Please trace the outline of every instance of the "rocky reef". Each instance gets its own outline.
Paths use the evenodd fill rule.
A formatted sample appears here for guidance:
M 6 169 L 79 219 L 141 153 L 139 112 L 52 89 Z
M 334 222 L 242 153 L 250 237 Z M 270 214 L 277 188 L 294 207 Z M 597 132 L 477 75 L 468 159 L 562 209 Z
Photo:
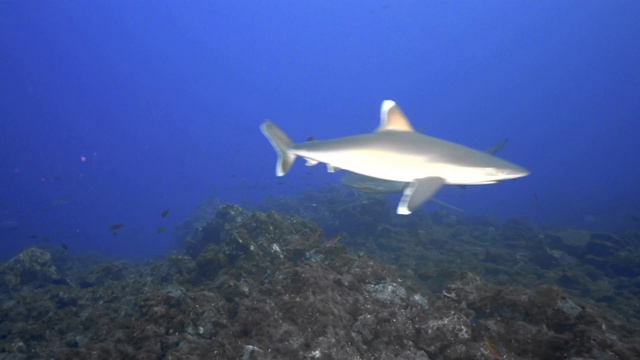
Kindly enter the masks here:
M 285 214 L 304 213 L 308 203 L 327 204 L 315 206 L 322 208 L 334 206 L 334 202 L 322 201 L 330 193 L 332 198 L 348 199 L 350 206 L 336 205 L 353 211 L 343 214 L 336 220 L 325 212 L 317 211 L 306 212 L 307 216 L 324 229 L 332 229 L 341 235 L 341 241 L 352 252 L 366 252 L 380 261 L 395 268 L 405 276 L 420 282 L 436 294 L 463 272 L 479 274 L 494 284 L 506 286 L 519 286 L 530 289 L 546 285 L 558 286 L 572 295 L 614 310 L 640 327 L 640 310 L 637 300 L 640 295 L 640 230 L 628 230 L 615 234 L 579 229 L 547 227 L 520 219 L 500 220 L 488 217 L 467 217 L 460 213 L 443 210 L 415 213 L 410 216 L 394 216 L 391 204 L 385 202 L 383 196 L 358 193 L 349 195 L 350 190 L 333 186 L 331 191 L 304 193 L 295 198 L 275 198 L 267 201 L 266 205 Z M 366 206 L 375 206 L 375 222 L 367 213 Z M 359 226 L 349 226 L 352 220 Z
M 143 265 L 107 260 L 43 248 L 29 248 L 0 267 L 0 359 L 500 359 L 640 359 L 639 330 L 631 315 L 624 318 L 624 310 L 636 314 L 639 309 L 619 304 L 611 309 L 602 305 L 616 304 L 619 291 L 632 296 L 630 289 L 616 285 L 632 283 L 635 251 L 624 236 L 543 231 L 524 222 L 461 218 L 441 212 L 419 214 L 401 219 L 389 216 L 383 199 L 357 195 L 356 202 L 338 212 L 321 199 L 313 202 L 315 209 L 302 218 L 295 210 L 297 202 L 280 199 L 270 202 L 289 206 L 281 211 L 250 212 L 234 205 L 211 203 L 204 208 L 208 215 L 197 214 L 180 227 L 179 241 L 182 251 Z M 627 280 L 611 283 L 613 299 L 587 297 L 584 288 L 613 277 Z M 374 205 L 382 207 L 358 218 L 356 216 Z M 580 277 L 587 265 L 591 271 Z

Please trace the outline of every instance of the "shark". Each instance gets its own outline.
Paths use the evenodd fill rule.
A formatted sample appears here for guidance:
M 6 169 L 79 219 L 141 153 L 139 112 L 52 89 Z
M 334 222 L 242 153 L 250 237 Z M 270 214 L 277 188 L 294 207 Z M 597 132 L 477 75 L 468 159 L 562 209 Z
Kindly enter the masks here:
M 297 157 L 305 158 L 307 167 L 322 163 L 326 164 L 328 172 L 333 172 L 343 169 L 358 174 L 383 180 L 407 183 L 403 191 L 395 213 L 403 215 L 411 214 L 445 185 L 475 185 L 492 184 L 505 180 L 523 177 L 531 173 L 524 168 L 486 152 L 477 150 L 452 142 L 416 132 L 407 117 L 394 100 L 384 100 L 381 105 L 379 126 L 374 132 L 326 140 L 318 140 L 296 143 L 269 119 L 259 127 L 277 153 L 276 176 L 283 176 L 289 171 Z

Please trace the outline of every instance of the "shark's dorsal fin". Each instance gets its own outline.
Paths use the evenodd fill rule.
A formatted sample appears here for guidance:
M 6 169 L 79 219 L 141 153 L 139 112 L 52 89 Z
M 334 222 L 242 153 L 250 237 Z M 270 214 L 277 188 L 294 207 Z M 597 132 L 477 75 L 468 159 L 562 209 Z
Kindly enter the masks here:
M 384 100 L 381 106 L 381 114 L 380 125 L 375 131 L 385 131 L 389 130 L 398 131 L 414 132 L 415 131 L 411 124 L 397 104 L 391 100 Z

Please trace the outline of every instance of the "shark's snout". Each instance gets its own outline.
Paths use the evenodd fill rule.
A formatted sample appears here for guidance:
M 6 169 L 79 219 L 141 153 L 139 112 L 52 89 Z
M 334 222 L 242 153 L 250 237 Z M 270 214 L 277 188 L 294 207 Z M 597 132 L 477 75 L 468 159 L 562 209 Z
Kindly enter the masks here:
M 515 165 L 503 170 L 504 172 L 505 179 L 512 179 L 526 176 L 530 174 L 530 171 L 522 167 Z

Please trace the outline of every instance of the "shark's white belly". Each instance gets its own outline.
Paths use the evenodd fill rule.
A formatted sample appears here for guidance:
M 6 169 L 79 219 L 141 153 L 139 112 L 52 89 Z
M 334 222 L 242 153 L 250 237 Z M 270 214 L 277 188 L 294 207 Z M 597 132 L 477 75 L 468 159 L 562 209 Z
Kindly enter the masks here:
M 364 175 L 387 180 L 408 182 L 417 179 L 435 175 L 438 171 L 438 166 L 433 164 L 426 164 L 424 156 L 415 156 L 404 154 L 391 153 L 387 151 L 365 150 L 360 150 L 352 149 L 347 151 L 331 152 L 296 151 L 297 154 L 310 160 L 325 163 L 335 168 L 343 169 Z
M 361 174 L 386 180 L 401 181 L 407 182 L 419 178 L 423 178 L 429 176 L 432 169 L 425 168 L 425 164 L 424 157 L 420 157 L 408 155 L 402 155 L 379 151 L 381 152 L 369 151 L 365 152 L 353 151 L 348 153 L 344 153 L 337 156 L 329 156 L 327 163 L 336 167 L 344 169 Z

